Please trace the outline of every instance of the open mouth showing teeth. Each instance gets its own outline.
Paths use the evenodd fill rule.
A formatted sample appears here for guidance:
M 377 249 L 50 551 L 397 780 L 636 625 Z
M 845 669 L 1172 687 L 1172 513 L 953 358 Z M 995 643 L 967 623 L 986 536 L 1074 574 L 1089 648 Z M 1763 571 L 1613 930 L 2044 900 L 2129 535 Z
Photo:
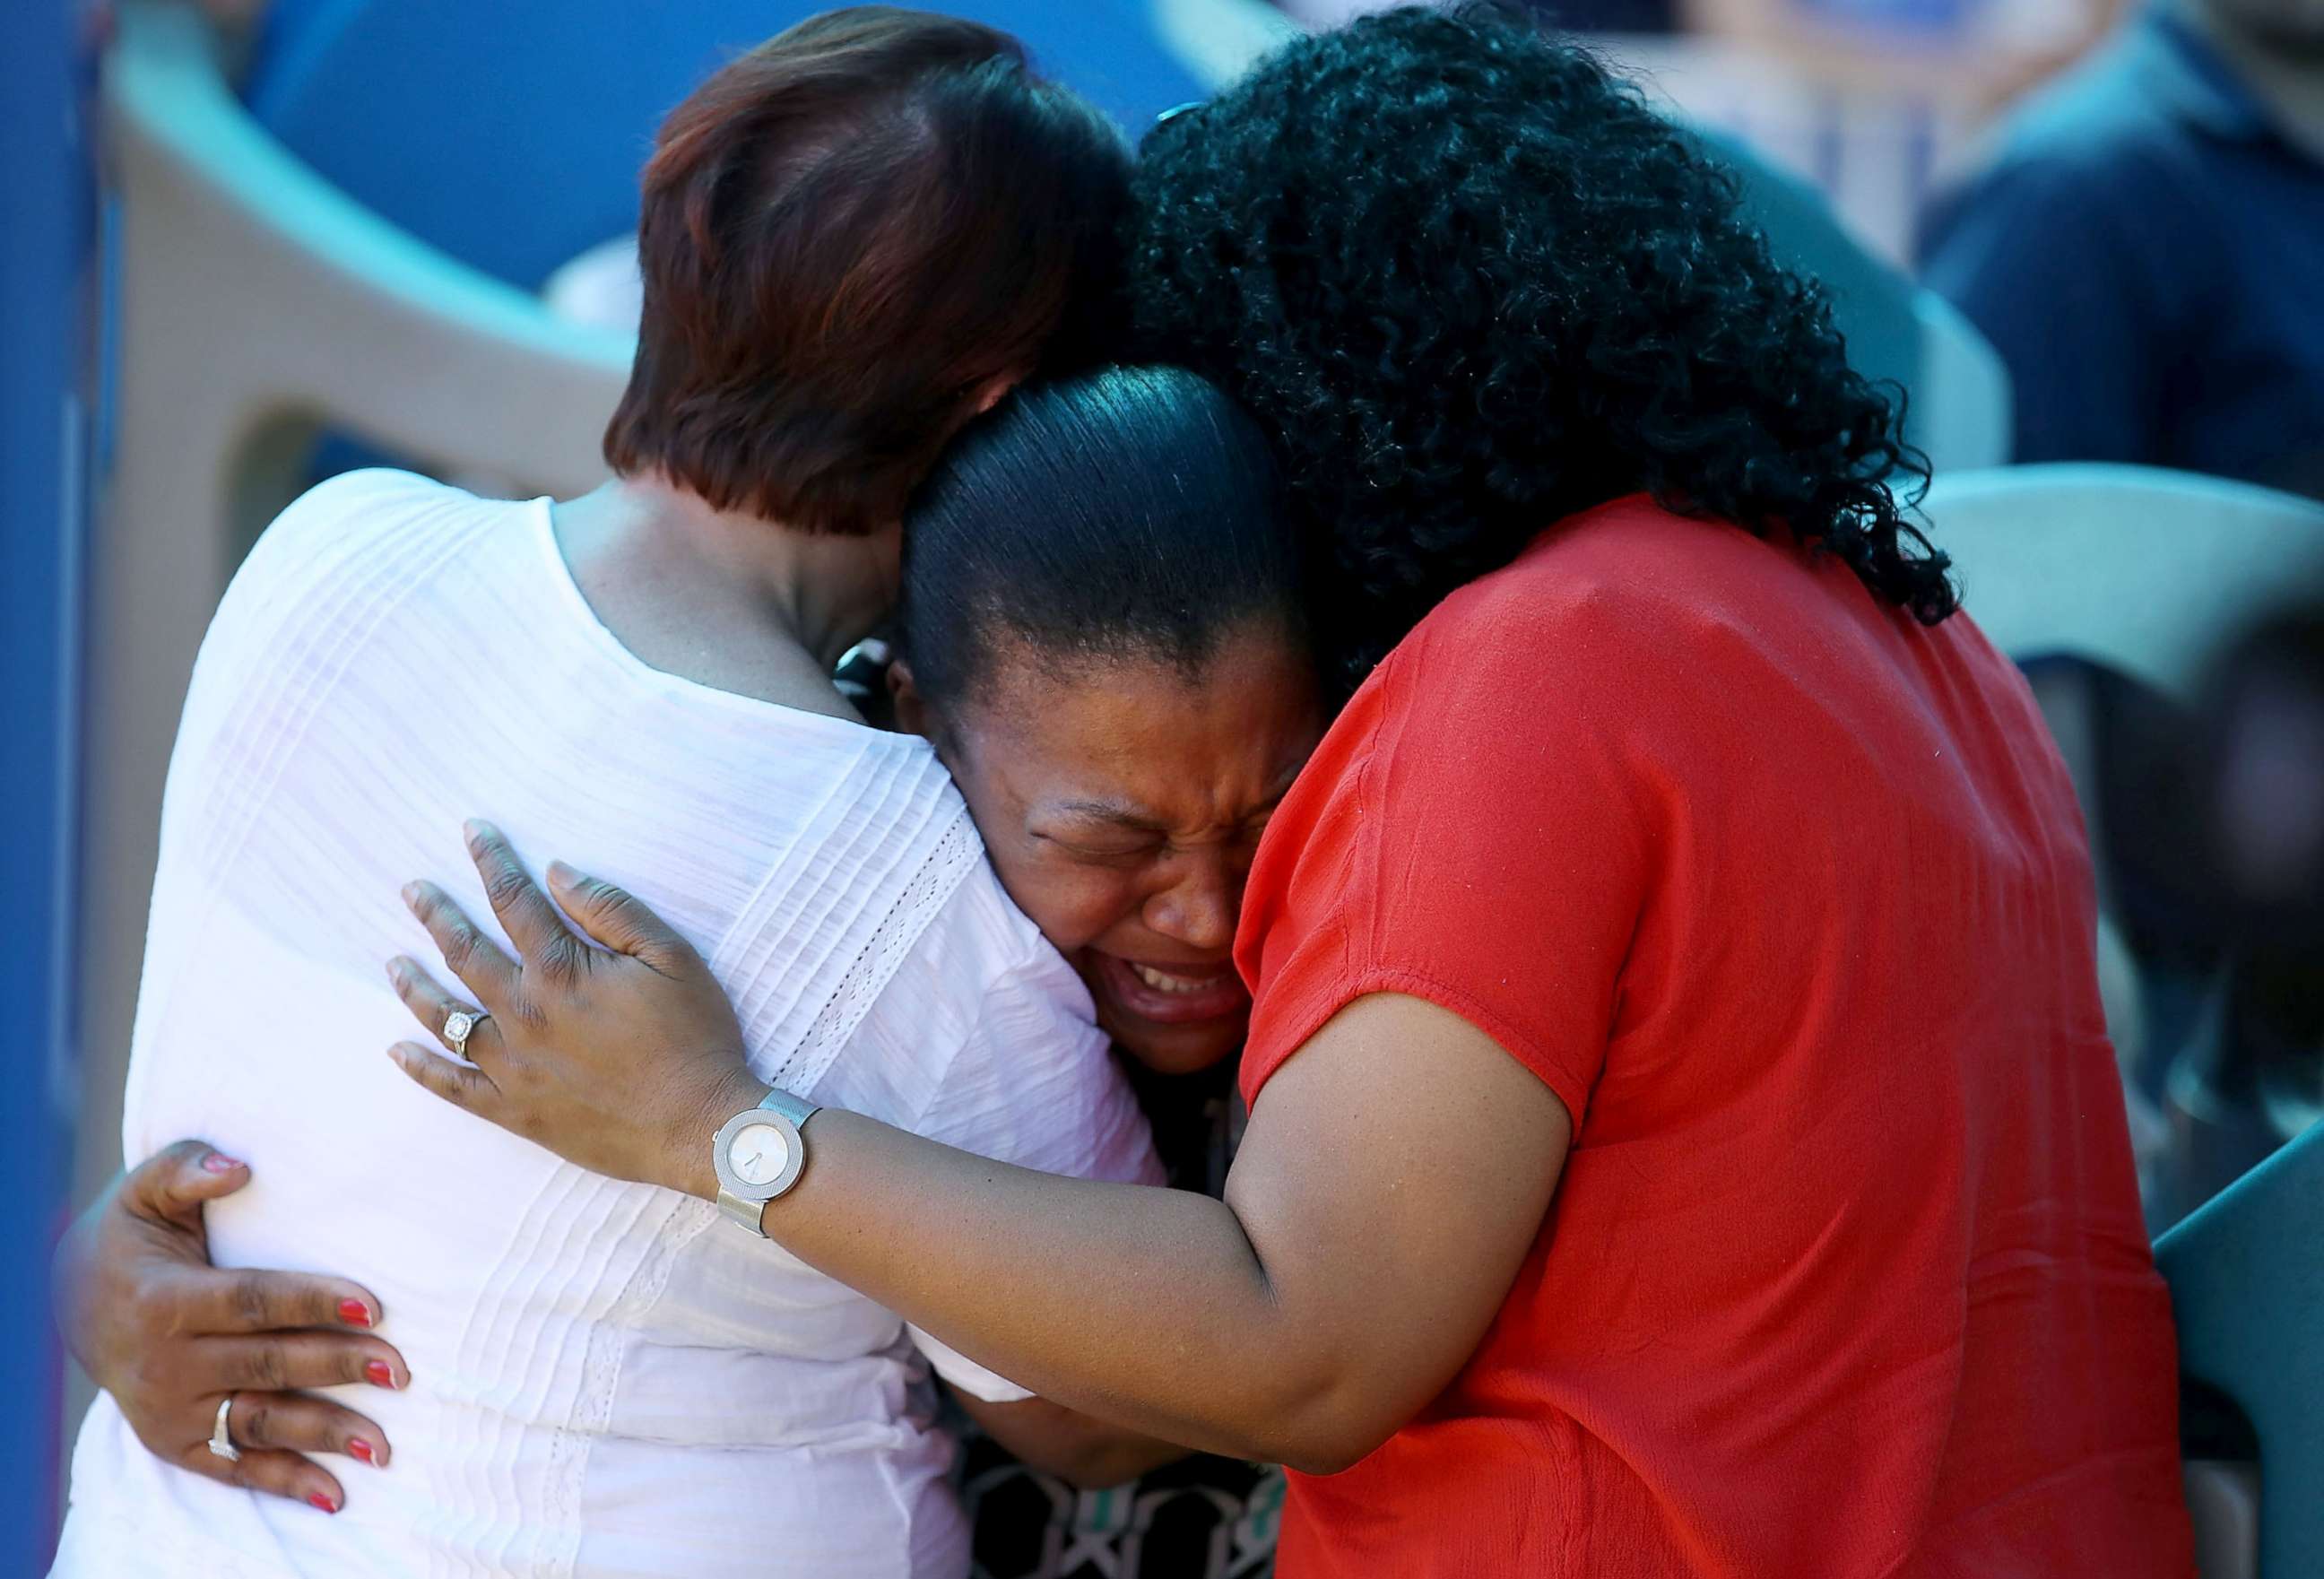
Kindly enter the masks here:
M 1211 990 L 1217 984 L 1221 973 L 1214 972 L 1201 977 L 1191 977 L 1169 974 L 1133 962 L 1126 962 L 1134 974 L 1148 986 L 1158 992 L 1172 994 L 1186 994 Z
M 1117 1009 L 1139 1020 L 1161 1024 L 1190 1024 L 1247 1012 L 1251 1002 L 1240 978 L 1228 962 L 1194 964 L 1170 970 L 1102 951 L 1096 953 L 1093 988 L 1102 986 Z

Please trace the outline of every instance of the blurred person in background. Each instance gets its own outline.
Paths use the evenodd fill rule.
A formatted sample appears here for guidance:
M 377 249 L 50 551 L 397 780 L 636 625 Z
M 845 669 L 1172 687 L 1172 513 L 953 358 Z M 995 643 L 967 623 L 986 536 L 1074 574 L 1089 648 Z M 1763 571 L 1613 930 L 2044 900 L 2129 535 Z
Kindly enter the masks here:
M 1992 108 L 2071 63 L 2104 36 L 2135 0 L 1511 0 L 1545 24 L 1563 32 L 1625 39 L 1686 35 L 1717 45 L 1738 46 L 1779 58 L 1802 72 L 1803 83 L 1933 96 Z M 1314 25 L 1334 25 L 1358 12 L 1383 9 L 1391 0 L 1282 0 L 1286 10 Z
M 1989 162 L 1929 208 L 1922 235 L 1923 278 L 1972 319 L 2002 354 L 2014 381 L 2017 461 L 2103 460 L 2167 466 L 2324 495 L 2324 5 L 2316 0 L 2163 0 L 2142 12 L 2106 50 L 2024 106 L 2002 126 Z
M 898 586 L 904 504 L 951 435 L 1038 369 L 1087 356 L 1107 316 L 1130 156 L 1117 132 L 1085 102 L 1033 76 L 1007 36 L 949 18 L 871 6 L 807 22 L 719 72 L 667 121 L 643 182 L 647 317 L 631 383 L 605 440 L 617 479 L 578 501 L 500 503 L 398 472 L 354 473 L 311 491 L 269 530 L 235 579 L 202 648 L 173 758 L 124 1130 L 133 1156 L 192 1131 L 230 1147 L 171 1159 L 242 1189 L 205 1214 L 203 1245 L 230 1265 L 363 1266 L 366 1286 L 263 1313 L 331 1326 L 349 1344 L 239 1344 L 208 1318 L 251 1313 L 256 1283 L 226 1276 L 192 1303 L 206 1341 L 133 1348 L 96 1374 L 142 1398 L 156 1367 L 185 1366 L 177 1412 L 137 1419 L 102 1399 L 83 1425 L 59 1574 L 387 1574 L 452 1566 L 581 1574 L 709 1574 L 779 1553 L 796 1573 L 959 1574 L 969 1540 L 922 1380 L 931 1364 L 984 1428 L 1032 1459 L 1114 1479 L 1177 1450 L 1059 1411 L 678 1198 L 613 1185 L 444 1115 L 374 1056 L 396 1002 L 374 957 L 410 926 L 380 874 L 425 859 L 457 808 L 484 799 L 521 828 L 600 842 L 728 958 L 727 983 L 756 1002 L 761 1060 L 813 1087 L 996 1155 L 1113 1179 L 1160 1182 L 1146 1125 L 1093 1020 L 1088 991 L 1001 889 L 942 762 L 926 740 L 866 728 L 829 679 L 838 655 L 887 615 Z M 1293 599 L 1262 443 L 1200 382 L 1176 374 L 1009 405 L 997 429 L 1049 413 L 1042 446 L 1081 450 L 1084 474 L 1129 479 L 1123 444 L 1185 469 L 1139 484 L 1139 515 L 1093 508 L 1093 527 L 1254 548 L 1208 606 L 1249 614 Z M 1286 780 L 1314 736 L 1313 670 L 1286 620 L 1240 623 L 1234 706 L 1202 694 L 1224 750 L 1266 756 L 1261 794 Z M 1232 900 L 1209 862 L 1149 910 L 1210 931 L 1207 994 L 1179 985 L 1148 1020 L 1193 1003 L 1228 1023 L 1197 1048 L 1222 1057 L 1240 1033 L 1240 987 L 1221 1002 Z M 406 1455 L 354 1501 L 297 1450 L 335 1447 L 385 1469 L 392 1437 Z M 371 1385 L 366 1408 L 276 1390 L 299 1383 Z M 1111 1002 L 1163 997 L 1120 963 Z M 416 715 L 448 699 L 461 722 L 439 735 Z M 399 1344 L 359 1339 L 393 1310 Z M 332 1049 L 275 1026 L 331 1026 Z
M 2251 1088 L 2280 1140 L 2289 1140 L 2324 1114 L 2324 609 L 2310 608 L 2271 618 L 2241 638 L 2216 663 L 2202 699 L 2202 840 L 2211 853 L 2231 964 L 2227 975 L 2227 1030 L 2248 1067 Z
M 2029 664 L 2038 696 L 2078 746 L 2071 765 L 2105 844 L 2101 854 L 2126 963 L 2135 958 L 2146 1053 L 2126 1068 L 2135 1092 L 2170 1119 L 2168 1138 L 2149 1136 L 2144 1167 L 2150 1218 L 2160 1229 L 2178 1221 L 2324 1113 L 2324 614 L 2296 608 L 2273 615 L 2240 634 L 2206 664 L 2194 695 L 2182 702 L 2122 671 L 2079 659 L 2051 657 Z
M 1857 93 L 1870 89 L 1913 94 L 1986 115 L 2077 60 L 2109 32 L 2135 0 L 1691 0 L 1699 28 L 1727 40 L 1768 50 L 1801 67 L 1811 78 Z

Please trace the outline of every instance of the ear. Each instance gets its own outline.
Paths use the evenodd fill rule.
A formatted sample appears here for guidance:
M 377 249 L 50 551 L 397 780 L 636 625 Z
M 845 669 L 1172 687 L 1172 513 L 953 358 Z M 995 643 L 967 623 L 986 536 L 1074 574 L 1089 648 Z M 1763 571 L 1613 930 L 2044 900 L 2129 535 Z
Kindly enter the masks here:
M 1010 392 L 1023 380 L 1019 374 L 1009 374 L 997 376 L 976 387 L 972 391 L 971 408 L 973 414 L 980 416 L 989 411 Z
M 931 709 L 925 697 L 918 690 L 908 660 L 898 656 L 887 667 L 886 678 L 895 725 L 899 731 L 918 734 L 933 741 L 937 737 Z

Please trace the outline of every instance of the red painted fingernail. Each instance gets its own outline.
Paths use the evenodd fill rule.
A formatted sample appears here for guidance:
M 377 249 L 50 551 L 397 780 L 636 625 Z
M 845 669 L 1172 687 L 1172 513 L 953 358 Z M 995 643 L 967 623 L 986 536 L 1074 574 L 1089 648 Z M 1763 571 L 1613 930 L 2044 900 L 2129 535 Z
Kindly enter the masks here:
M 337 1505 L 329 1498 L 320 1493 L 309 1494 L 307 1500 L 309 1504 L 327 1514 L 336 1514 L 338 1510 Z
M 216 1174 L 222 1174 L 232 1171 L 244 1166 L 239 1160 L 221 1153 L 213 1152 L 205 1156 L 200 1165 L 204 1170 Z
M 372 1384 L 384 1389 L 394 1390 L 396 1384 L 392 1369 L 384 1361 L 374 1360 L 366 1362 L 364 1372 Z
M 350 1455 L 367 1464 L 376 1465 L 375 1451 L 368 1440 L 359 1437 L 350 1437 L 347 1445 Z
M 351 1297 L 342 1300 L 337 1307 L 337 1312 L 342 1321 L 351 1325 L 367 1328 L 372 1325 L 372 1317 L 368 1307 L 359 1300 Z

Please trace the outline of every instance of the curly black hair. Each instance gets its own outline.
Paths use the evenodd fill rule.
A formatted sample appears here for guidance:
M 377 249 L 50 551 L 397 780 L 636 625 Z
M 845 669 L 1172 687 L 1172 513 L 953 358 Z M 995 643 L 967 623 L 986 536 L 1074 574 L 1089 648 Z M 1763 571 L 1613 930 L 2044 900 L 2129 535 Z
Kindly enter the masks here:
M 1901 475 L 1925 487 L 1927 462 L 1901 439 L 1902 397 L 1852 371 L 1821 287 L 1776 265 L 1765 236 L 1739 216 L 1738 180 L 1693 135 L 1658 115 L 1587 52 L 1494 5 L 1390 10 L 1287 47 L 1218 99 L 1165 121 L 1146 139 L 1129 229 L 1131 308 L 1145 354 L 1192 366 L 1235 395 L 1277 439 L 1301 529 L 1318 553 L 1327 645 L 1352 684 L 1450 590 L 1508 561 L 1554 519 L 1641 490 L 1670 509 L 1794 537 L 1841 558 L 1876 595 L 1934 624 L 1957 606 L 1946 560 L 1904 517 L 1890 482 Z

